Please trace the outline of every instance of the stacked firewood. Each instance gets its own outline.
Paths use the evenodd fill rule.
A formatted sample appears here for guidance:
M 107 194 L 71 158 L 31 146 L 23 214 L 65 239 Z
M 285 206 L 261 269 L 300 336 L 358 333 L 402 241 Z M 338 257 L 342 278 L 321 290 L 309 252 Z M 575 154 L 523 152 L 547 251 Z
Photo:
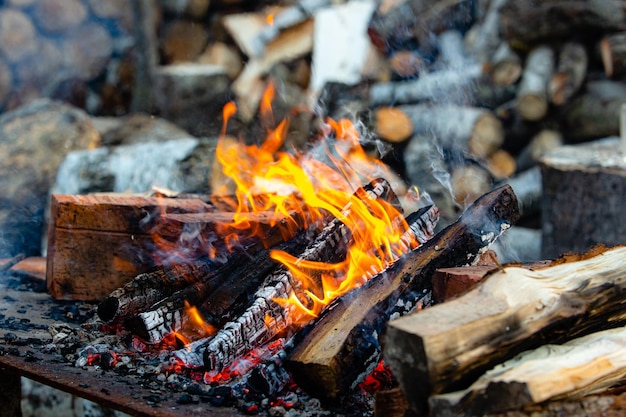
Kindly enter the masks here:
M 407 180 L 432 194 L 442 212 L 442 224 L 450 224 L 473 199 L 503 182 L 512 182 L 521 201 L 526 225 L 537 227 L 541 195 L 541 180 L 536 163 L 542 154 L 561 145 L 596 139 L 618 134 L 618 110 L 623 101 L 623 52 L 624 2 L 578 1 L 561 0 L 548 2 L 500 0 L 468 1 L 415 0 L 395 1 L 344 1 L 302 0 L 287 2 L 261 2 L 250 8 L 245 2 L 213 2 L 206 9 L 206 16 L 216 16 L 214 30 L 195 26 L 196 35 L 183 31 L 193 40 L 183 49 L 174 26 L 201 21 L 191 12 L 193 1 L 169 15 L 168 29 L 160 40 L 166 53 L 164 62 L 170 65 L 186 61 L 216 65 L 233 80 L 230 86 L 240 108 L 239 119 L 245 124 L 254 120 L 266 82 L 271 79 L 277 84 L 277 114 L 295 114 L 289 141 L 299 147 L 306 143 L 317 114 L 358 119 L 376 135 L 391 145 L 388 159 Z

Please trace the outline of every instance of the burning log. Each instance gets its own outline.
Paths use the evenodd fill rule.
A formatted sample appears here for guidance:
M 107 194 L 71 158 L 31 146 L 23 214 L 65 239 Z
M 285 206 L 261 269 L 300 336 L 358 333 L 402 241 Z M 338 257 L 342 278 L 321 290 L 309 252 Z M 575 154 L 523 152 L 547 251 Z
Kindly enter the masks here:
M 626 284 L 623 273 L 626 248 L 620 247 L 610 250 L 600 248 L 583 256 L 566 258 L 542 269 L 530 269 L 511 266 L 492 274 L 481 286 L 459 298 L 433 307 L 390 323 L 385 339 L 385 358 L 397 377 L 414 411 L 425 410 L 428 396 L 462 388 L 487 369 L 529 348 L 538 346 L 546 341 L 559 343 L 598 329 L 624 325 L 623 294 Z
M 574 42 L 568 42 L 562 48 L 559 54 L 557 71 L 553 75 L 548 86 L 550 101 L 556 105 L 562 105 L 568 102 L 578 91 L 586 78 L 588 57 L 585 48 L 582 44 Z
M 463 390 L 431 397 L 429 403 L 433 416 L 448 416 L 457 415 L 460 411 L 474 415 L 482 415 L 515 409 L 557 398 L 575 398 L 605 390 L 622 382 L 626 376 L 626 360 L 620 347 L 626 342 L 626 330 L 620 328 L 602 331 L 572 340 L 562 345 L 547 344 L 533 350 L 526 351 L 514 358 L 500 364 L 487 372 L 469 387 Z
M 430 276 L 437 268 L 463 265 L 469 263 L 519 217 L 516 199 L 510 187 L 506 186 L 493 191 L 477 200 L 460 218 L 422 246 L 407 254 L 398 262 L 354 293 L 339 300 L 315 322 L 290 356 L 288 364 L 297 382 L 306 389 L 325 398 L 337 399 L 365 370 L 367 366 L 378 362 L 380 358 L 380 346 L 378 340 L 390 318 L 410 312 L 431 287 Z
M 518 91 L 517 100 L 517 110 L 522 118 L 529 121 L 537 121 L 543 119 L 547 113 L 548 109 L 548 100 L 547 89 L 554 70 L 554 54 L 551 48 L 547 46 L 541 46 L 532 50 L 528 55 Z
M 288 309 L 276 303 L 275 299 L 288 299 L 292 292 L 302 295 L 290 271 L 282 266 L 268 276 L 262 286 L 257 290 L 252 298 L 252 303 L 234 320 L 229 322 L 213 337 L 200 341 L 194 349 L 181 349 L 173 355 L 189 367 L 206 367 L 213 370 L 220 370 L 233 360 L 255 347 L 264 344 L 291 325 Z M 299 262 L 336 260 L 345 253 L 345 246 L 349 237 L 349 230 L 340 219 L 336 218 L 327 225 L 315 239 L 298 257 Z M 368 199 L 380 199 L 399 209 L 400 205 L 388 182 L 379 178 L 355 193 L 366 206 Z M 350 215 L 351 207 L 345 207 L 341 215 L 345 218 Z

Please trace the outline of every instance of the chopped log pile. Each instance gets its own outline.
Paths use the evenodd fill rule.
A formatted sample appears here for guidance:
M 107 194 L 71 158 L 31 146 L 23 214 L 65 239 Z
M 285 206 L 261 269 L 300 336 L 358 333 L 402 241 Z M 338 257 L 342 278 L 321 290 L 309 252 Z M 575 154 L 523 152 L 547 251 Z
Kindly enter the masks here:
M 423 412 L 429 407 L 432 415 L 455 415 L 466 412 L 473 416 L 510 410 L 552 399 L 576 397 L 607 388 L 624 379 L 619 350 L 614 345 L 621 336 L 621 330 L 601 330 L 623 326 L 625 318 L 621 298 L 624 273 L 624 247 L 609 249 L 600 247 L 586 254 L 564 258 L 547 265 L 524 268 L 508 266 L 491 274 L 481 285 L 461 297 L 391 322 L 385 340 L 385 357 L 398 379 L 412 409 Z

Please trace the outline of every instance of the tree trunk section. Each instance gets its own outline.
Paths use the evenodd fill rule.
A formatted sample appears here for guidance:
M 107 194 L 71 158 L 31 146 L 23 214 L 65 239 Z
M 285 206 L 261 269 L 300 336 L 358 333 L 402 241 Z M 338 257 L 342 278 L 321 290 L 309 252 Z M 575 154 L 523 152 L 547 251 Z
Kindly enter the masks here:
M 626 215 L 624 211 L 626 204 L 626 167 L 620 147 L 620 142 L 616 139 L 596 142 L 591 144 L 562 147 L 547 154 L 542 160 L 543 191 L 542 206 L 543 256 L 552 258 L 568 252 L 582 252 L 599 243 L 610 245 L 626 243 Z

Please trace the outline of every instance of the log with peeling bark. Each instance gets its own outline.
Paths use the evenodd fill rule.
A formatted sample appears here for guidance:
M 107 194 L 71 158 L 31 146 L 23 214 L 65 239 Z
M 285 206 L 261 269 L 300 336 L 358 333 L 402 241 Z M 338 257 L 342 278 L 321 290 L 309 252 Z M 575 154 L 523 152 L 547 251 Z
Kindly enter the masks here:
M 548 90 L 551 102 L 557 105 L 562 105 L 568 102 L 580 89 L 586 77 L 588 59 L 586 49 L 582 44 L 575 42 L 568 42 L 560 49 L 558 60 L 558 66 L 549 83 Z
M 374 106 L 383 105 L 412 103 L 431 100 L 444 100 L 451 103 L 459 103 L 467 101 L 467 97 L 471 97 L 476 85 L 483 73 L 482 65 L 475 64 L 461 70 L 457 69 L 451 69 L 422 74 L 416 80 L 379 83 L 373 85 L 369 92 L 369 103 Z
M 551 48 L 547 46 L 541 46 L 532 50 L 528 55 L 520 84 L 518 89 L 517 102 L 517 111 L 523 119 L 530 121 L 537 121 L 543 119 L 546 115 L 548 111 L 548 84 L 553 74 L 554 68 L 554 54 Z
M 46 275 L 48 289 L 51 295 L 56 298 L 88 300 L 97 301 L 104 299 L 109 293 L 122 286 L 137 275 L 148 271 L 156 265 L 154 257 L 158 250 L 154 238 L 148 230 L 162 213 L 175 212 L 208 212 L 212 210 L 211 206 L 198 199 L 177 199 L 119 195 L 57 195 L 51 197 L 51 209 L 48 237 L 48 259 Z
M 530 269 L 511 266 L 492 274 L 476 289 L 456 299 L 413 314 L 390 323 L 385 338 L 385 359 L 397 378 L 413 409 L 418 412 L 426 409 L 428 396 L 460 389 L 467 386 L 483 372 L 527 349 L 539 346 L 547 342 L 558 343 L 602 329 L 623 325 L 625 320 L 622 294 L 626 287 L 626 280 L 624 276 L 626 247 L 607 249 L 601 247 L 589 253 L 565 258 L 541 269 Z
M 569 341 L 561 345 L 548 344 L 526 351 L 515 357 L 496 366 L 484 374 L 468 388 L 459 391 L 432 396 L 429 401 L 432 416 L 455 416 L 461 412 L 473 415 L 482 415 L 512 410 L 556 399 L 577 398 L 592 393 L 601 392 L 626 380 L 626 358 L 621 347 L 626 343 L 626 329 L 620 328 L 601 331 Z
M 405 113 L 412 122 L 415 132 L 424 133 L 430 133 L 436 136 L 440 144 L 447 148 L 453 148 L 468 152 L 472 156 L 486 159 L 500 147 L 504 140 L 504 132 L 500 121 L 488 110 L 479 108 L 460 106 L 442 106 L 422 104 L 399 106 L 397 109 Z M 455 123 L 450 123 L 453 119 Z
M 514 44 L 521 45 L 526 45 L 544 41 L 552 41 L 571 37 L 572 33 L 585 33 L 596 34 L 611 31 L 618 31 L 624 29 L 626 22 L 626 1 L 620 0 L 589 0 L 585 1 L 571 0 L 553 0 L 549 1 L 537 0 L 518 1 L 514 0 L 506 0 L 500 11 L 501 17 L 500 26 L 503 37 Z
M 510 187 L 506 186 L 489 193 L 477 200 L 457 221 L 440 232 L 425 244 L 407 254 L 398 262 L 363 287 L 336 302 L 312 324 L 310 329 L 291 354 L 287 363 L 297 383 L 310 392 L 325 398 L 338 399 L 352 383 L 367 371 L 367 367 L 378 363 L 380 359 L 380 346 L 378 338 L 383 333 L 390 318 L 409 313 L 428 293 L 431 287 L 430 277 L 437 268 L 464 265 L 472 262 L 477 255 L 484 250 L 505 230 L 518 219 L 517 201 Z
M 205 366 L 211 369 L 221 369 L 242 354 L 259 345 L 267 342 L 290 325 L 287 321 L 289 313 L 273 300 L 289 298 L 290 293 L 296 290 L 297 281 L 285 267 L 280 267 L 266 277 L 264 283 L 258 288 L 243 311 L 237 310 L 229 313 L 232 317 L 236 312 L 241 314 L 226 324 L 215 337 L 207 338 L 196 343 L 194 349 L 181 349 L 173 355 L 188 367 L 198 367 Z M 299 255 L 298 259 L 312 261 L 323 261 L 335 259 L 345 253 L 345 244 L 350 232 L 339 218 L 334 218 Z M 367 205 L 367 199 L 381 199 L 400 210 L 400 204 L 387 180 L 378 179 L 356 191 L 356 196 Z M 216 312 L 211 311 L 212 307 L 208 303 L 202 308 L 211 314 L 225 313 L 232 308 L 232 300 L 227 299 L 217 300 L 221 305 L 216 307 Z M 352 208 L 346 207 L 342 212 L 342 216 L 348 216 Z
M 606 76 L 610 78 L 616 78 L 626 73 L 626 33 L 622 32 L 621 33 L 609 34 L 603 38 L 600 44 L 600 50 Z
M 468 50 L 477 58 L 479 62 L 484 63 L 489 61 L 501 42 L 499 26 L 500 22 L 500 9 L 506 0 L 493 0 L 489 2 L 489 6 L 482 21 L 473 27 L 467 37 L 469 37 L 469 46 Z

